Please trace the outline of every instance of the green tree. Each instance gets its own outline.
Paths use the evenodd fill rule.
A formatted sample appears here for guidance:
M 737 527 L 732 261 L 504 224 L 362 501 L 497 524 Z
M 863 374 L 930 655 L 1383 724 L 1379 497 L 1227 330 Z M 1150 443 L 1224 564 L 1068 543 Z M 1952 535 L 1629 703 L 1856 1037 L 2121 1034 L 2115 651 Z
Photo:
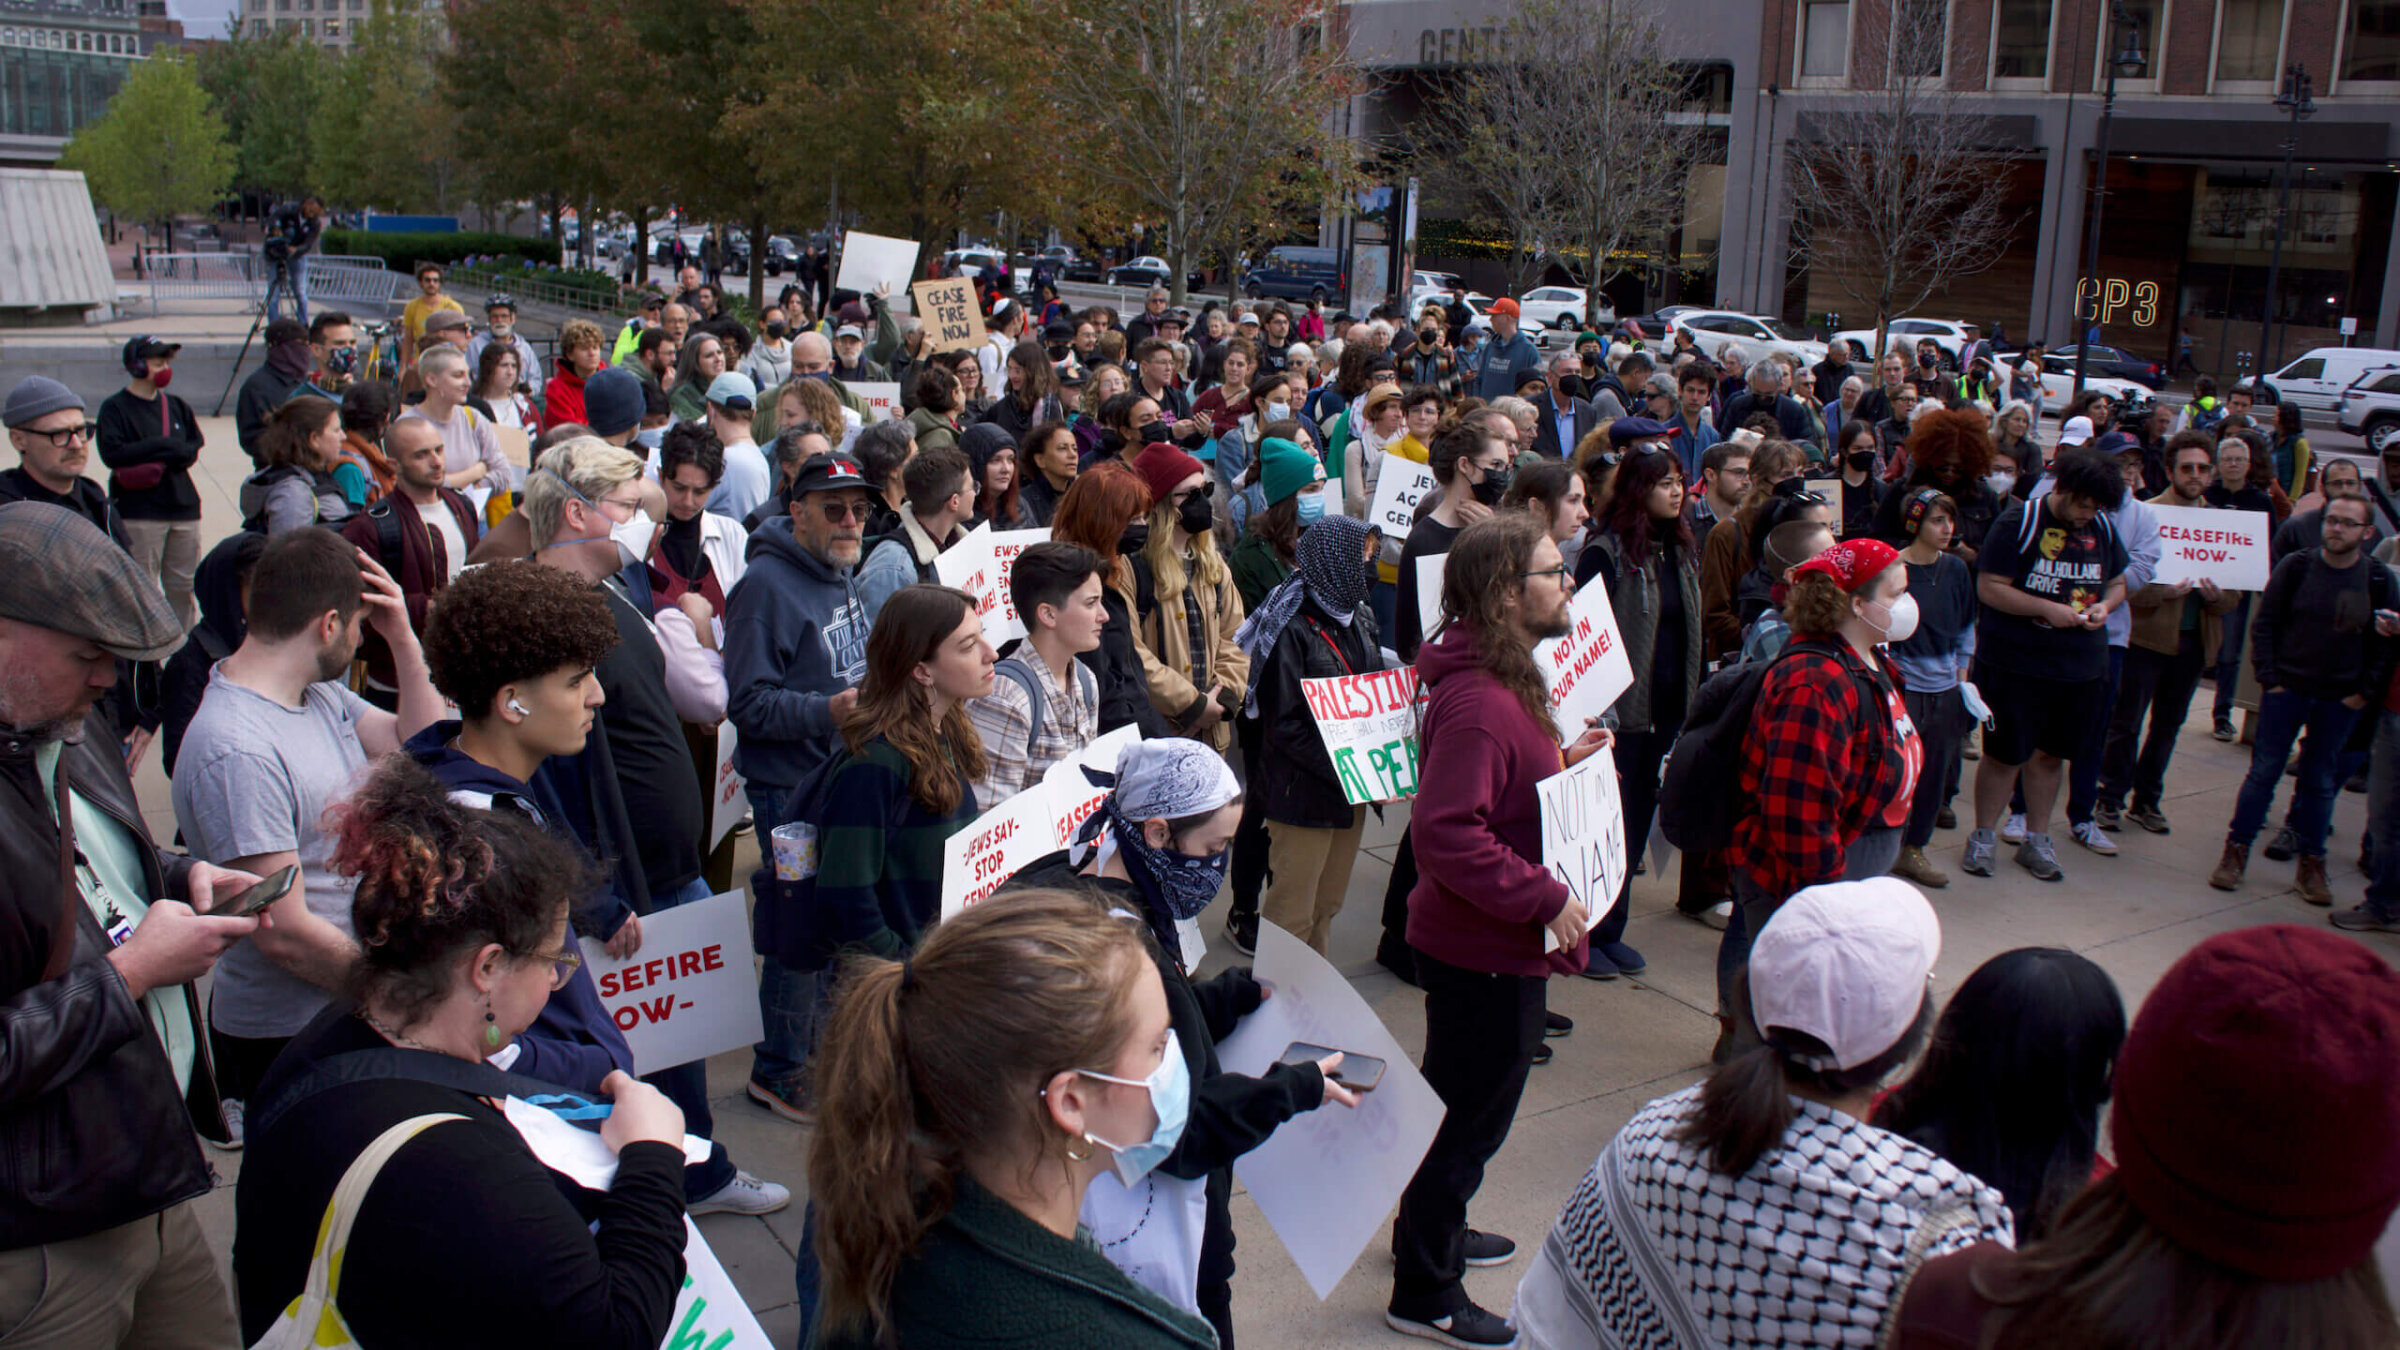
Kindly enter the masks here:
M 312 136 L 335 60 L 320 44 L 303 39 L 295 29 L 279 28 L 264 36 L 243 37 L 237 29 L 232 39 L 199 47 L 196 74 L 225 116 L 238 153 L 234 186 L 285 199 L 323 190 L 315 171 Z
M 375 0 L 367 19 L 356 29 L 352 50 L 336 65 L 312 132 L 312 154 L 329 200 L 391 212 L 446 208 L 452 203 L 459 176 L 454 154 L 455 123 L 449 103 L 438 97 L 434 63 L 439 40 L 431 19 L 414 11 L 395 9 L 385 0 Z
M 63 151 L 59 167 L 82 171 L 95 200 L 120 216 L 158 223 L 171 246 L 171 226 L 176 215 L 206 210 L 224 196 L 233 177 L 236 156 L 224 123 L 184 57 L 164 49 L 150 60 L 136 62 L 102 118 L 79 131 Z

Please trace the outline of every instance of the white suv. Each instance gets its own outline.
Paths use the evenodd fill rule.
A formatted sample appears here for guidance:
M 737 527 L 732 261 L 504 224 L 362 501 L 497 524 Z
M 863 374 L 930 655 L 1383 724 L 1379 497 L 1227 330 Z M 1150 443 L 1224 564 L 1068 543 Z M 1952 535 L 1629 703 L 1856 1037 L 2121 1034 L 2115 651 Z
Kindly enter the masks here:
M 1670 329 L 1689 331 L 1702 352 L 1712 359 L 1728 341 L 1739 351 L 1746 365 L 1776 352 L 1785 351 L 1798 355 L 1804 369 L 1824 359 L 1827 345 L 1809 338 L 1800 330 L 1776 318 L 1716 310 L 1694 310 L 1676 314 L 1670 321 Z
M 1977 325 L 1957 321 L 1916 317 L 1892 319 L 1887 326 L 1886 349 L 1898 347 L 1909 353 L 1912 360 L 1918 339 L 1930 337 L 1954 361 L 1963 365 L 1966 350 L 1981 338 Z M 1875 330 L 1870 328 L 1838 331 L 1833 340 L 1850 343 L 1855 361 L 1872 361 Z
M 2357 378 L 2335 401 L 2335 415 L 2339 430 L 2362 437 L 2370 450 L 2379 454 L 2400 443 L 2400 366 L 2390 366 L 2368 371 Z

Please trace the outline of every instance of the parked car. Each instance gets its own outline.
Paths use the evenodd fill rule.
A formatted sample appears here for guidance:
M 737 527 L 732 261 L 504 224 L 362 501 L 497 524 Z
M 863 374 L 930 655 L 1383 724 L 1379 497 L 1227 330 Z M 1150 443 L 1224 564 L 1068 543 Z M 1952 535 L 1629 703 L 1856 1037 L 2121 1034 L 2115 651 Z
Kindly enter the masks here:
M 1106 283 L 1113 286 L 1130 287 L 1164 286 L 1172 284 L 1172 270 L 1164 260 L 1154 255 L 1141 255 L 1109 270 L 1106 275 Z
M 2140 382 L 2087 369 L 2083 389 L 2105 394 L 2116 404 L 2121 424 L 2131 421 L 2125 414 L 2147 408 L 2152 400 L 2152 390 Z M 2049 353 L 2043 357 L 2042 390 L 2042 409 L 2045 414 L 2062 413 L 2071 401 L 2074 391 L 2074 361 L 2072 356 Z
M 1777 318 L 1720 310 L 1691 310 L 1675 313 L 1668 321 L 1671 329 L 1689 331 L 1703 353 L 1713 358 L 1726 343 L 1732 343 L 1747 365 L 1778 351 L 1791 352 L 1799 357 L 1804 367 L 1823 360 L 1827 344 L 1808 337 L 1802 330 Z
M 1103 282 L 1107 268 L 1103 259 L 1092 255 L 1072 254 L 1062 267 L 1058 269 L 1059 278 L 1064 281 L 1098 284 Z
M 980 280 L 987 272 L 1005 272 L 1001 254 L 993 249 L 970 247 L 950 250 L 943 255 L 944 274 Z M 1010 289 L 1014 288 L 1015 277 L 1013 273 L 1009 275 Z
M 2360 374 L 2336 401 L 2335 420 L 2340 430 L 2360 437 L 2377 455 L 2400 443 L 2400 365 L 2390 365 Z
M 1917 317 L 1904 317 L 1891 320 L 1887 326 L 1885 344 L 1886 350 L 1897 345 L 1913 355 L 1919 338 L 1931 337 L 1954 363 L 1964 364 L 1966 350 L 1981 338 L 1978 325 L 1959 321 Z M 1875 330 L 1869 327 L 1841 331 L 1834 334 L 1834 340 L 1849 342 L 1855 362 L 1868 362 L 1873 359 Z
M 1308 246 L 1279 246 L 1269 249 L 1264 257 L 1245 269 L 1240 294 L 1251 300 L 1274 298 L 1315 301 L 1339 305 L 1346 301 L 1347 285 L 1340 249 Z
M 2367 371 L 2400 365 L 2400 352 L 2385 349 L 2328 347 L 2312 349 L 2266 378 L 2281 399 L 2299 405 L 2305 416 L 2324 421 L 2335 417 L 2339 400 Z
M 2166 384 L 2166 369 L 2161 363 L 2142 358 L 2116 347 L 2096 344 L 2091 347 L 2086 375 L 2097 374 L 2138 382 L 2153 391 Z M 2063 358 L 2071 370 L 2080 349 L 2076 344 L 2049 351 L 2047 359 Z M 2330 411 L 2331 399 L 2330 394 L 2320 402 L 2319 411 Z
M 1528 330 L 1555 328 L 1571 334 L 1588 328 L 1585 307 L 1586 294 L 1582 288 L 1567 286 L 1545 286 L 1533 288 L 1518 298 L 1521 325 Z M 1604 300 L 1595 322 L 1600 325 L 1612 324 L 1617 320 L 1613 306 Z
M 799 246 L 789 236 L 775 235 L 769 237 L 765 251 L 764 264 L 766 274 L 771 277 L 779 276 L 788 270 L 796 270 L 800 254 Z

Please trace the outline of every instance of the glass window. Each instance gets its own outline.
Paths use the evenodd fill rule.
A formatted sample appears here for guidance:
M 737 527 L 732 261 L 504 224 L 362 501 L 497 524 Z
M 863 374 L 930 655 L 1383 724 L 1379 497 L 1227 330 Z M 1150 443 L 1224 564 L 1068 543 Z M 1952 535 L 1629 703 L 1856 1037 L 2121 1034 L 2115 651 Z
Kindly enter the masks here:
M 324 36 L 328 38 L 338 38 L 341 33 L 341 19 L 329 17 L 323 21 L 323 28 Z
M 2222 0 L 2216 72 L 2217 80 L 2272 82 L 2276 79 L 2276 67 L 2283 14 L 2283 0 Z
M 1997 79 L 2046 79 L 2052 12 L 2051 0 L 2000 0 L 1997 16 L 1992 76 Z
M 1811 3 L 1806 6 L 1801 67 L 1801 76 L 1839 78 L 1845 74 L 1847 61 L 1849 4 L 1844 0 L 1839 3 Z
M 2276 373 L 2278 377 L 2292 379 L 2320 379 L 2324 378 L 2325 362 L 2322 357 L 2310 357 L 2295 362 L 2281 371 Z
M 2375 382 L 2371 388 L 2371 392 L 2383 394 L 2400 394 L 2400 374 L 2394 374 L 2385 376 Z
M 1947 35 L 1946 0 L 1901 0 L 1899 21 L 1893 33 L 1892 68 L 1898 75 L 1920 78 L 1938 78 L 1942 72 Z
M 2341 78 L 2346 81 L 2400 81 L 2400 0 L 2352 0 L 2349 28 L 2341 65 Z

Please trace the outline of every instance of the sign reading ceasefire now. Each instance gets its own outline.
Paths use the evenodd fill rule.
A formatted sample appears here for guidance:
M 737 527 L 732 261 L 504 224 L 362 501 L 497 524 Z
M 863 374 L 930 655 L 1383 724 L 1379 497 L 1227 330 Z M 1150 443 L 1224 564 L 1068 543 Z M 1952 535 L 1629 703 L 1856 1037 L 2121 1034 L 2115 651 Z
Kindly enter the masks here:
M 621 961 L 610 956 L 599 939 L 583 939 L 585 963 L 605 1009 L 625 1037 L 639 1074 L 649 1074 L 757 1041 L 763 1036 L 744 893 L 738 890 L 651 914 L 642 920 L 642 946 L 634 956 Z

